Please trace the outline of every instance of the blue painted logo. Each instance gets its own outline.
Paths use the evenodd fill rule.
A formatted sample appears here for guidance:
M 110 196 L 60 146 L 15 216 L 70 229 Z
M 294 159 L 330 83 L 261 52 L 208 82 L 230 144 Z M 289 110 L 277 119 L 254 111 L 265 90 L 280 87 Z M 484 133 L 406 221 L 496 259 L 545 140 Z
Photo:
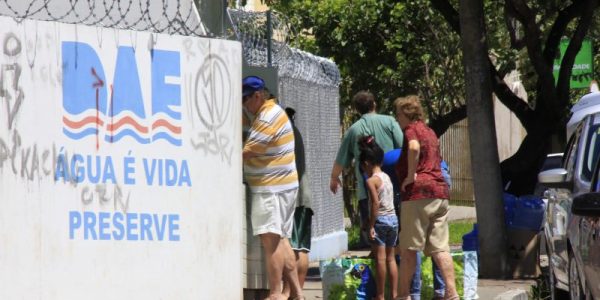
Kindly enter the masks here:
M 66 41 L 62 45 L 63 83 L 62 87 L 63 97 L 63 133 L 71 139 L 78 140 L 94 136 L 97 149 L 101 142 L 114 143 L 126 138 L 132 139 L 141 144 L 148 144 L 161 140 L 176 146 L 182 146 L 181 131 L 181 84 L 171 82 L 180 77 L 180 53 L 175 51 L 151 50 L 151 76 L 150 101 L 144 101 L 134 48 L 125 46 L 119 46 L 116 60 L 112 85 L 107 82 L 103 66 L 96 51 L 87 43 Z

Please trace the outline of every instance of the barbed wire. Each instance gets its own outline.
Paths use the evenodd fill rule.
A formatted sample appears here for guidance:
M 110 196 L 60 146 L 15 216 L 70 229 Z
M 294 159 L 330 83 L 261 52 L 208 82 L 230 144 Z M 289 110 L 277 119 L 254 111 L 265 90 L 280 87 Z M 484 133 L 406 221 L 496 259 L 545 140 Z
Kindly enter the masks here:
M 289 77 L 299 79 L 318 84 L 337 87 L 340 83 L 340 74 L 335 62 L 289 46 L 293 34 L 284 16 L 272 10 L 271 15 L 272 36 L 271 41 L 271 65 L 278 67 L 278 76 L 283 77 Z M 237 39 L 242 45 L 244 59 L 249 65 L 265 67 L 269 66 L 268 58 L 267 13 L 263 12 L 249 11 L 237 9 L 227 9 Z
M 237 9 L 228 9 L 228 11 L 237 40 L 242 43 L 244 57 L 247 63 L 252 66 L 268 66 L 268 45 L 269 39 L 267 36 L 267 12 L 260 12 L 248 11 Z M 289 37 L 289 28 L 282 15 L 273 11 L 271 14 L 272 35 L 271 40 L 271 65 L 277 66 L 291 54 L 287 45 Z
M 30 19 L 96 26 L 120 29 L 125 29 L 191 36 L 206 36 L 206 29 L 201 22 L 196 8 L 192 0 L 26 0 L 0 0 L 0 15 L 8 16 L 17 19 Z

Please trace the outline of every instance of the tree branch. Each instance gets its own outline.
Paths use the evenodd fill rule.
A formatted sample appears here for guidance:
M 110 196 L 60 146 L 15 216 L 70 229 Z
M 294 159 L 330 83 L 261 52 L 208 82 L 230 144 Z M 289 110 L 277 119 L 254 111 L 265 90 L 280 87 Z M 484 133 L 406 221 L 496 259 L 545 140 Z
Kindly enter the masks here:
M 533 111 L 530 106 L 513 92 L 493 65 L 490 59 L 489 61 L 492 67 L 491 70 L 492 85 L 494 93 L 498 98 L 500 102 L 513 112 L 527 131 L 531 128 L 533 115 Z
M 581 47 L 582 42 L 592 22 L 592 18 L 595 10 L 598 6 L 598 0 L 587 0 L 581 12 L 581 16 L 575 32 L 571 38 L 569 45 L 566 50 L 560 68 L 557 86 L 558 101 L 559 107 L 567 107 L 569 100 L 569 86 L 572 69 L 575 58 Z
M 525 45 L 523 38 L 519 38 L 517 37 L 518 33 L 518 29 L 515 23 L 515 18 L 513 17 L 509 14 L 507 9 L 505 9 L 505 23 L 507 27 L 511 43 L 511 48 L 518 50 L 521 50 Z
M 552 64 L 557 55 L 559 44 L 569 23 L 579 15 L 582 8 L 585 3 L 584 1 L 576 1 L 564 9 L 560 11 L 551 29 L 545 44 L 544 55 L 545 59 L 548 64 Z
M 462 105 L 462 106 L 454 108 L 450 112 L 430 121 L 429 125 L 434 131 L 438 137 L 445 133 L 450 126 L 455 123 L 466 118 L 467 116 L 466 105 Z
M 459 16 L 458 11 L 452 6 L 448 0 L 431 0 L 432 6 L 439 11 L 450 26 L 459 36 L 461 32 L 460 29 Z
M 552 64 L 546 62 L 542 53 L 541 40 L 541 33 L 538 24 L 535 22 L 536 18 L 535 14 L 527 5 L 523 0 L 506 0 L 505 8 L 508 14 L 514 16 L 524 27 L 525 36 L 524 37 L 527 48 L 528 55 L 544 89 L 551 92 L 554 88 L 554 80 L 552 74 Z
M 531 127 L 533 116 L 533 111 L 527 103 L 513 93 L 504 81 L 503 75 L 498 72 L 492 61 L 488 59 L 490 66 L 490 74 L 492 81 L 492 87 L 496 95 L 501 102 L 514 113 L 526 130 Z M 460 35 L 459 17 L 458 13 L 447 0 L 431 0 L 433 7 L 438 10 L 453 29 Z M 436 133 L 443 133 L 447 129 L 442 125 L 435 125 L 440 126 Z

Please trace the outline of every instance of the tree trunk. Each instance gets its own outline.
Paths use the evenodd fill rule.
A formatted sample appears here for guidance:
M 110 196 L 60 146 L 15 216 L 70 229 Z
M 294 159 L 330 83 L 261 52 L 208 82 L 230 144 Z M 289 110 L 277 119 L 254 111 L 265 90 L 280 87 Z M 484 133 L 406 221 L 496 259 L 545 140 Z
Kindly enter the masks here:
M 504 224 L 504 212 L 502 198 L 502 183 L 500 171 L 493 111 L 492 90 L 489 74 L 488 53 L 484 26 L 483 3 L 478 0 L 460 0 L 460 15 L 461 41 L 463 53 L 463 62 L 465 69 L 466 90 L 472 167 L 472 173 L 478 175 L 473 178 L 477 215 L 479 222 L 479 246 L 481 262 L 479 271 L 482 278 L 505 278 L 508 270 L 507 263 L 506 231 Z
M 512 156 L 501 163 L 503 183 L 507 192 L 519 196 L 533 194 L 537 180 L 537 175 L 550 149 L 550 143 L 551 135 L 547 130 L 543 130 L 536 129 L 531 131 L 524 139 L 516 153 Z

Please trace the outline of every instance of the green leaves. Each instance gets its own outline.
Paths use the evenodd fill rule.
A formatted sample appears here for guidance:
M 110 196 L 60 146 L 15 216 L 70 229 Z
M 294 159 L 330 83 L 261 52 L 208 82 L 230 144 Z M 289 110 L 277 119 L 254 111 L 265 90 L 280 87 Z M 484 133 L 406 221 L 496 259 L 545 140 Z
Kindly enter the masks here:
M 453 33 L 442 18 L 432 8 L 428 0 L 397 1 L 369 0 L 324 0 L 318 1 L 288 0 L 282 2 L 274 7 L 294 19 L 294 32 L 310 32 L 317 54 L 332 58 L 339 66 L 343 77 L 342 96 L 342 104 L 348 105 L 352 95 L 359 90 L 368 89 L 375 93 L 380 101 L 379 106 L 382 111 L 391 111 L 391 103 L 397 96 L 414 93 L 424 96 L 434 110 L 429 113 L 433 119 L 463 101 L 462 96 L 463 81 L 458 46 L 458 36 Z M 296 39 L 306 41 L 300 34 Z M 306 49 L 304 41 L 300 46 Z M 452 102 L 447 99 L 460 100 Z

